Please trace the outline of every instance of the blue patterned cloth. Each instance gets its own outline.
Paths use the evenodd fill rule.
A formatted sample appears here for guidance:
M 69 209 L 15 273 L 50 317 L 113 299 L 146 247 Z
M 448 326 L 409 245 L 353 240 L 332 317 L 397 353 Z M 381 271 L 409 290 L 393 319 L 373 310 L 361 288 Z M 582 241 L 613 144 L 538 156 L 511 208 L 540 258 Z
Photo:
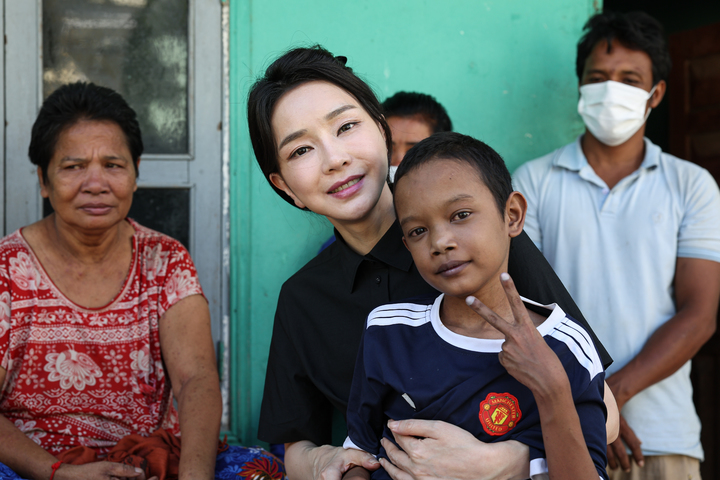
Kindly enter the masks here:
M 287 480 L 283 463 L 270 453 L 258 447 L 229 446 L 228 449 L 218 454 L 216 462 L 215 475 L 215 480 Z M 0 480 L 25 480 L 5 465 L 0 462 Z

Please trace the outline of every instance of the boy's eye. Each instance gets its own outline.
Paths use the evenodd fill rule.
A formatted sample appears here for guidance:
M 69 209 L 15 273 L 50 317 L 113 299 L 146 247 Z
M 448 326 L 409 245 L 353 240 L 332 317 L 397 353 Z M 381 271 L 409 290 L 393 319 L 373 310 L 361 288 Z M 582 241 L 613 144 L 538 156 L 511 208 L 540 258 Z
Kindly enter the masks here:
M 462 220 L 469 217 L 471 214 L 470 212 L 466 211 L 462 211 L 457 213 L 453 216 L 453 219 Z
M 416 237 L 426 232 L 426 229 L 423 227 L 419 227 L 411 230 L 410 231 L 408 235 L 410 237 Z
M 350 123 L 343 124 L 340 128 L 338 132 L 338 133 L 342 133 L 347 131 L 355 127 L 358 124 L 355 122 L 348 122 Z

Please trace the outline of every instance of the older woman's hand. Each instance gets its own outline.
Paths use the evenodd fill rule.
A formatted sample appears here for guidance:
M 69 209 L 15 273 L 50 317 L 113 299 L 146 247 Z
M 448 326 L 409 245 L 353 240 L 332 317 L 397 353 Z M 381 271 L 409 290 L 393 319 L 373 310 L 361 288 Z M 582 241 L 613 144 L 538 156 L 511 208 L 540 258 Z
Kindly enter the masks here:
M 475 480 L 523 479 L 529 477 L 529 450 L 527 446 L 515 441 L 508 441 L 490 444 L 483 443 L 461 428 L 442 421 L 419 420 L 388 421 L 389 427 L 402 450 L 384 437 L 381 441 L 392 463 L 381 457 L 380 463 L 394 480 L 470 479 Z
M 110 462 L 98 462 L 82 465 L 61 465 L 54 477 L 55 480 L 120 480 L 124 479 L 143 480 L 158 480 L 158 477 L 147 478 L 142 470 L 138 468 L 123 464 Z

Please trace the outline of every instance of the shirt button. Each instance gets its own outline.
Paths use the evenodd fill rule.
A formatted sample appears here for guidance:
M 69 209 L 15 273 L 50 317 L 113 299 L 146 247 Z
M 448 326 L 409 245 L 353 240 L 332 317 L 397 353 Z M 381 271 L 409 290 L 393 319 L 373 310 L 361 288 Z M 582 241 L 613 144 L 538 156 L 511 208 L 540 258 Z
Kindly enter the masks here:
M 604 194 L 608 194 L 609 193 L 609 189 L 606 187 L 602 189 L 602 193 Z
M 377 284 L 380 284 L 381 282 L 381 278 L 379 275 L 375 280 Z

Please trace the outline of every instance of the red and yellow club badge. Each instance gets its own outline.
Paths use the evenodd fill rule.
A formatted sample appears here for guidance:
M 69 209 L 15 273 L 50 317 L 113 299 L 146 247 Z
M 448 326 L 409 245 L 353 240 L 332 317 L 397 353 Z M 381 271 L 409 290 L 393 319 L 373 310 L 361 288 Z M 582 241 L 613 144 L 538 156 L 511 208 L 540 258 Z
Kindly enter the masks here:
M 497 436 L 505 434 L 515 427 L 522 416 L 518 403 L 517 398 L 508 393 L 495 393 L 493 392 L 488 394 L 485 400 L 480 403 L 479 418 L 484 430 L 490 435 Z

